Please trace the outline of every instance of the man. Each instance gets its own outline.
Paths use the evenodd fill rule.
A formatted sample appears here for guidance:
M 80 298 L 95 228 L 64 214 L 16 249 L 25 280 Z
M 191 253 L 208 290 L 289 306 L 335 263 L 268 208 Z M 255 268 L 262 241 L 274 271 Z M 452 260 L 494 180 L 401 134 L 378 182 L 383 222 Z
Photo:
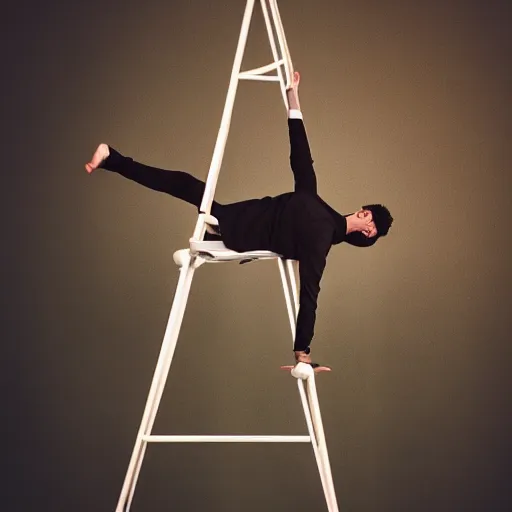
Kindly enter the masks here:
M 294 192 L 224 205 L 214 201 L 210 212 L 219 220 L 219 237 L 229 249 L 239 252 L 255 250 L 268 250 L 299 262 L 300 291 L 296 335 L 294 343 L 295 361 L 311 364 L 316 371 L 329 370 L 311 362 L 310 347 L 313 338 L 318 296 L 327 256 L 332 246 L 344 242 L 361 247 L 368 247 L 387 234 L 393 220 L 388 208 L 377 204 L 363 206 L 359 211 L 348 215 L 340 215 L 317 195 L 317 183 L 299 101 L 298 89 L 301 76 L 296 72 L 293 77 L 293 84 L 287 91 L 289 106 L 288 124 L 291 150 L 290 161 L 295 183 Z M 163 170 L 147 166 L 122 155 L 106 144 L 100 144 L 89 163 L 85 166 L 88 173 L 100 168 L 118 173 L 151 189 L 167 193 L 199 207 L 203 196 L 205 184 L 187 173 L 180 171 Z

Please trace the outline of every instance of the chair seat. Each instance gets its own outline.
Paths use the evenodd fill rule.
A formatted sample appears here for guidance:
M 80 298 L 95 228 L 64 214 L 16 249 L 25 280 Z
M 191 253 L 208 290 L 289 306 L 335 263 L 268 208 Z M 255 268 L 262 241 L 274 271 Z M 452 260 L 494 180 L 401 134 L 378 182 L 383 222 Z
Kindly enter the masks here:
M 242 261 L 247 260 L 270 259 L 281 258 L 279 254 L 264 250 L 249 251 L 240 253 L 227 248 L 222 241 L 198 241 L 190 239 L 190 246 L 191 252 L 200 256 L 209 261 Z

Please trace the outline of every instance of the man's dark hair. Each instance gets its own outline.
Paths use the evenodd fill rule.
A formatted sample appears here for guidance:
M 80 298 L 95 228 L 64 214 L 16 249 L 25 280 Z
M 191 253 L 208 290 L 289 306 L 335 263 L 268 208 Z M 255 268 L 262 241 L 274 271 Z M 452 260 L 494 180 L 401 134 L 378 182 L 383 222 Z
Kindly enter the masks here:
M 371 204 L 369 205 L 362 206 L 362 210 L 368 210 L 372 212 L 372 218 L 375 224 L 377 231 L 377 237 L 388 235 L 387 234 L 394 220 L 389 211 L 386 207 L 380 204 Z

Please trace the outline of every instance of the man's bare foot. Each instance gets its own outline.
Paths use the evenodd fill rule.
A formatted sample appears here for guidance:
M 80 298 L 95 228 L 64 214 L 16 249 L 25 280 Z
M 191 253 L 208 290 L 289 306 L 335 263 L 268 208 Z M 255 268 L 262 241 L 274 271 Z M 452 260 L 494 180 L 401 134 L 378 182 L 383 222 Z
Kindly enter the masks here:
M 109 148 L 107 144 L 101 143 L 96 150 L 92 157 L 91 161 L 85 165 L 85 169 L 89 174 L 99 167 L 102 162 L 109 156 Z

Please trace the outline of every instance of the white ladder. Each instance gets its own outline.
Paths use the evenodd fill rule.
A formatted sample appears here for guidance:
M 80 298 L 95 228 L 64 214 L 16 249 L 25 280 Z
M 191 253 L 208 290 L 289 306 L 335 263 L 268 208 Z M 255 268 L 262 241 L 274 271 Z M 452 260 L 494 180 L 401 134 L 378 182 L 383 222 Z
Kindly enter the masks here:
M 279 82 L 284 104 L 288 108 L 286 89 L 291 84 L 293 68 L 278 7 L 277 0 L 260 0 L 262 10 L 274 61 L 268 65 L 241 73 L 241 67 L 251 20 L 254 9 L 255 0 L 247 0 L 225 105 L 198 218 L 189 248 L 176 251 L 173 259 L 180 269 L 178 284 L 142 419 L 117 506 L 116 512 L 129 512 L 148 443 L 171 442 L 270 442 L 311 443 L 318 468 L 327 506 L 328 512 L 338 512 L 338 507 L 332 477 L 312 367 L 300 362 L 291 373 L 297 380 L 300 397 L 304 411 L 308 435 L 301 436 L 181 435 L 151 435 L 152 430 L 172 361 L 195 270 L 204 263 L 267 259 L 277 259 L 283 287 L 292 334 L 294 339 L 298 306 L 298 299 L 295 261 L 285 260 L 279 255 L 268 251 L 254 251 L 246 253 L 238 253 L 227 249 L 222 242 L 203 241 L 206 230 L 218 223 L 210 213 L 228 135 L 238 83 L 241 79 Z

